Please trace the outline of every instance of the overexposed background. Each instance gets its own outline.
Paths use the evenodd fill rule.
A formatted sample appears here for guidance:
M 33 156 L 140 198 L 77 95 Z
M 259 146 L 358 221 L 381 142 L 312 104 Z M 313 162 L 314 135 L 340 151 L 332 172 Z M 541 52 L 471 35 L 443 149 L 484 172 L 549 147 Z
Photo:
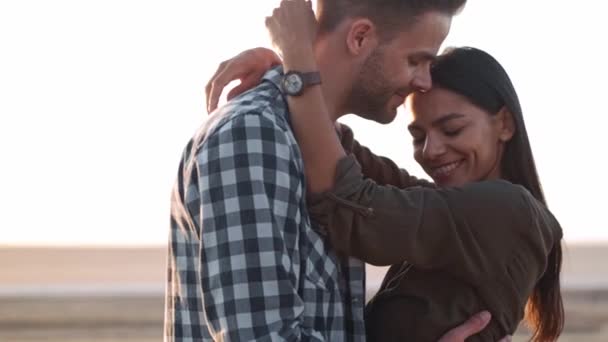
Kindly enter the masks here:
M 218 63 L 249 47 L 269 46 L 263 19 L 279 1 L 223 0 L 219 1 L 99 0 L 0 0 L 0 245 L 120 245 L 161 245 L 167 240 L 169 217 L 169 196 L 183 146 L 205 118 L 204 87 Z M 492 53 L 509 72 L 520 96 L 541 178 L 551 207 L 564 226 L 566 242 L 608 242 L 608 224 L 603 203 L 608 186 L 604 178 L 606 170 L 606 89 L 608 53 L 606 49 L 603 3 L 595 0 L 566 1 L 560 0 L 513 1 L 470 0 L 465 11 L 456 18 L 446 45 L 471 45 Z M 354 128 L 358 139 L 378 153 L 385 154 L 418 176 L 424 175 L 411 157 L 410 139 L 405 128 L 407 117 L 402 113 L 392 125 L 383 126 L 348 117 L 344 120 Z

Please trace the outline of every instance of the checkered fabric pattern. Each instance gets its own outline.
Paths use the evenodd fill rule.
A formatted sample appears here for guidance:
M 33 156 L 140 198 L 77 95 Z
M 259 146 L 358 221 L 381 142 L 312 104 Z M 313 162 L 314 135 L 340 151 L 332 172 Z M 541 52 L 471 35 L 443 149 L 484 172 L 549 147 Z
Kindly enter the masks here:
M 289 122 L 286 102 L 277 87 L 282 71 L 278 68 L 268 71 L 261 85 L 231 101 L 216 112 L 189 143 L 184 152 L 172 198 L 171 229 L 169 245 L 165 319 L 165 341 L 363 341 L 365 337 L 363 317 L 365 278 L 363 262 L 352 259 L 344 260 L 337 257 L 311 224 L 306 207 L 303 161 Z

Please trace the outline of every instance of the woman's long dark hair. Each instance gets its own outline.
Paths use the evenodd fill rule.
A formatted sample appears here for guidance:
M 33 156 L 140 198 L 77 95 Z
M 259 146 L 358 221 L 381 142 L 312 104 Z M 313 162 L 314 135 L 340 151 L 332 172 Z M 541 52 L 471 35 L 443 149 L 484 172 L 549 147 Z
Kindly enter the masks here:
M 518 96 L 510 79 L 503 67 L 489 54 L 476 48 L 463 47 L 459 48 L 451 48 L 438 57 L 431 69 L 433 85 L 453 91 L 462 95 L 478 106 L 495 116 L 504 106 L 511 113 L 515 126 L 514 136 L 506 144 L 501 163 L 502 177 L 510 182 L 524 186 L 537 200 L 546 205 L 545 199 L 537 171 L 528 137 Z M 526 321 L 534 330 L 532 340 L 540 342 L 557 340 L 563 329 L 565 318 L 560 287 L 560 276 L 562 260 L 561 242 L 557 241 L 548 257 L 547 268 L 535 287 L 527 302 L 525 316 Z

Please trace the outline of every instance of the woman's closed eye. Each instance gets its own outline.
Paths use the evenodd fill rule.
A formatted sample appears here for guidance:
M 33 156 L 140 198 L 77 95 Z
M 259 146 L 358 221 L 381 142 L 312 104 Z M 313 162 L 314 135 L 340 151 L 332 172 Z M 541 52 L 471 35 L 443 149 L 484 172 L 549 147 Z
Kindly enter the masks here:
M 461 134 L 465 129 L 468 125 L 468 123 L 464 122 L 457 122 L 463 120 L 451 120 L 442 124 L 438 127 L 442 133 L 443 134 L 448 137 L 455 137 Z
M 425 138 L 426 140 L 426 135 L 423 133 L 414 131 L 410 131 L 411 137 L 412 135 L 412 140 L 414 145 L 418 145 L 422 143 L 424 143 Z
M 464 127 L 459 127 L 461 128 L 449 129 L 444 129 L 443 132 L 446 136 L 450 137 L 454 137 L 460 134 L 464 129 Z

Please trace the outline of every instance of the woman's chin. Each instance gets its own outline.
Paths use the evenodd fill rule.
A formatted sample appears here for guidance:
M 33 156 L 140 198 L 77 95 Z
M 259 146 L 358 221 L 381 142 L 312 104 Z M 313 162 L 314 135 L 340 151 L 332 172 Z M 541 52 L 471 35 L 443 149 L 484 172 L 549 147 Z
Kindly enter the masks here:
M 435 184 L 441 187 L 461 187 L 467 184 L 472 182 L 472 180 L 459 179 L 458 177 L 435 177 L 437 178 L 432 178 L 435 183 Z

